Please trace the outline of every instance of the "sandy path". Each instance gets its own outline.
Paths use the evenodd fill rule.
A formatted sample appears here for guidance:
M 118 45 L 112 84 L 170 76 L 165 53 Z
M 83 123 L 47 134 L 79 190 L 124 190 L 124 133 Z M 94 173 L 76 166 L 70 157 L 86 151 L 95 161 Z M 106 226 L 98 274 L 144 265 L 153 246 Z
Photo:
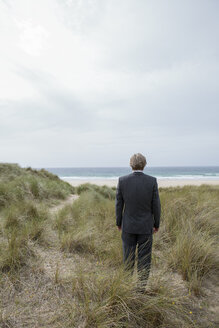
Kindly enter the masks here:
M 72 194 L 74 195 L 70 195 L 67 199 L 63 201 L 59 204 L 51 207 L 50 209 L 50 213 L 55 213 L 57 212 L 65 206 L 67 205 L 71 205 L 73 202 L 74 201 L 79 198 L 79 195 L 78 195 Z
M 38 245 L 37 243 L 33 246 L 36 254 L 39 258 L 40 264 L 44 270 L 45 273 L 51 278 L 55 279 L 55 276 L 65 278 L 72 274 L 75 268 L 75 263 L 80 261 L 80 257 L 76 254 L 72 254 L 68 257 L 65 253 L 61 252 L 59 248 L 59 240 L 57 232 L 51 228 L 53 222 L 56 217 L 56 213 L 67 205 L 70 205 L 80 196 L 76 195 L 71 195 L 65 200 L 59 204 L 50 208 L 51 220 L 46 230 L 48 239 L 49 247 Z
M 54 328 L 63 327 L 61 320 L 64 314 L 63 304 L 66 302 L 71 305 L 72 298 L 71 280 L 77 266 L 83 260 L 77 253 L 67 255 L 60 251 L 58 234 L 53 225 L 57 212 L 68 204 L 71 204 L 80 196 L 76 195 L 72 195 L 57 205 L 50 208 L 51 215 L 45 223 L 45 240 L 40 244 L 34 241 L 29 241 L 31 248 L 37 257 L 35 262 L 30 256 L 27 266 L 22 267 L 18 277 L 16 283 L 12 283 L 7 274 L 3 274 L 2 283 L 0 290 L 2 302 L 0 312 L 0 327 L 15 328 L 21 328 L 25 327 L 32 328 Z

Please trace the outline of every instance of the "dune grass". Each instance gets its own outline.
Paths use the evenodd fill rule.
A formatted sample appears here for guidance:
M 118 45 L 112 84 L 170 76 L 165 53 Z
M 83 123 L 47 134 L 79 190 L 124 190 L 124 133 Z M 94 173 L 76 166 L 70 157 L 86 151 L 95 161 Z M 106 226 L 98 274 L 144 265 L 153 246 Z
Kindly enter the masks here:
M 115 189 L 108 193 L 106 186 L 102 192 L 100 187 L 89 185 L 82 185 L 79 190 L 81 197 L 70 206 L 62 209 L 57 215 L 54 227 L 58 230 L 61 251 L 72 254 L 78 253 L 87 259 L 92 259 L 96 266 L 94 277 L 98 276 L 99 269 L 103 281 L 108 281 L 108 287 L 117 278 L 122 287 L 124 294 L 120 296 L 120 290 L 116 288 L 116 308 L 123 309 L 122 313 L 111 309 L 111 303 L 106 305 L 104 296 L 98 304 L 92 299 L 95 288 L 97 294 L 101 293 L 99 283 L 91 274 L 84 273 L 81 269 L 79 276 L 76 276 L 77 296 L 82 292 L 81 279 L 86 292 L 85 299 L 89 299 L 91 304 L 82 301 L 79 313 L 89 327 L 143 327 L 198 327 L 207 325 L 198 319 L 194 319 L 194 313 L 198 316 L 201 312 L 200 308 L 197 308 L 195 298 L 203 296 L 205 282 L 218 274 L 218 242 L 217 238 L 218 226 L 218 199 L 219 191 L 218 187 L 203 186 L 199 187 L 165 188 L 160 190 L 162 206 L 162 217 L 160 231 L 154 238 L 153 263 L 151 276 L 148 285 L 148 293 L 141 298 L 135 292 L 136 281 L 123 276 L 118 277 L 121 267 L 122 252 L 121 247 L 121 240 L 115 226 L 114 213 L 114 202 L 109 195 L 113 191 L 115 196 Z M 172 278 L 177 276 L 177 282 Z M 128 281 L 126 287 L 122 285 Z M 177 284 L 183 286 L 181 290 Z M 169 280 L 173 279 L 172 286 Z M 159 279 L 161 274 L 163 280 Z M 110 296 L 106 294 L 106 298 Z
M 26 264 L 28 260 L 28 256 L 35 256 L 28 242 L 33 241 L 42 242 L 45 222 L 49 217 L 48 205 L 56 200 L 65 199 L 69 194 L 74 192 L 74 188 L 54 175 L 44 170 L 34 170 L 30 168 L 25 169 L 15 164 L 0 163 L 0 219 L 0 234 L 2 241 L 0 244 L 0 271 L 8 271 L 12 272 L 17 269 Z
M 148 290 L 146 294 L 140 294 L 136 291 L 135 287 L 137 280 L 126 273 L 120 268 L 116 270 L 97 270 L 90 274 L 85 274 L 82 267 L 77 273 L 76 277 L 72 279 L 72 293 L 77 300 L 76 304 L 63 304 L 68 318 L 71 312 L 74 314 L 69 322 L 69 326 L 78 327 L 76 326 L 91 327 L 128 327 L 132 328 L 139 327 L 195 327 L 191 315 L 192 304 L 191 300 L 187 297 L 182 298 L 178 289 L 167 281 L 157 276 L 152 276 Z M 161 289 L 162 285 L 166 287 Z
M 117 229 L 115 223 L 115 188 L 101 187 L 90 184 L 84 184 L 74 189 L 69 185 L 44 170 L 22 169 L 18 165 L 0 164 L 0 224 L 0 291 L 1 295 L 0 314 L 0 327 L 30 327 L 125 328 L 166 328 L 217 327 L 216 309 L 217 291 L 216 278 L 219 272 L 218 245 L 219 187 L 204 185 L 200 187 L 187 186 L 182 188 L 160 188 L 162 211 L 160 230 L 154 235 L 151 273 L 144 293 L 139 293 L 137 272 L 132 276 L 124 270 L 122 260 L 122 247 L 121 234 Z M 55 212 L 50 212 L 50 206 L 73 192 L 80 194 L 78 199 Z M 73 271 L 68 271 L 70 265 Z
M 173 197 L 173 189 L 170 188 L 163 191 L 161 189 L 161 197 L 163 213 L 163 223 L 160 230 L 160 237 L 157 243 L 157 247 L 161 249 L 165 249 L 165 245 L 169 246 L 162 254 L 168 258 L 167 262 L 170 267 L 176 270 L 182 275 L 183 279 L 189 281 L 191 289 L 197 294 L 201 292 L 201 286 L 203 279 L 209 277 L 213 274 L 217 274 L 219 269 L 218 229 L 219 225 L 218 219 L 219 213 L 219 206 L 218 202 L 219 196 L 219 190 L 218 186 L 212 187 L 207 186 L 195 187 L 187 187 L 180 188 L 175 188 Z
M 41 170 L 34 170 L 30 168 L 24 169 L 20 167 L 16 164 L 6 164 L 0 163 L 0 210 L 13 204 L 24 200 L 45 201 L 50 201 L 56 199 L 65 199 L 70 193 L 74 193 L 75 189 L 69 184 L 59 179 L 58 176 L 52 174 L 43 169 Z

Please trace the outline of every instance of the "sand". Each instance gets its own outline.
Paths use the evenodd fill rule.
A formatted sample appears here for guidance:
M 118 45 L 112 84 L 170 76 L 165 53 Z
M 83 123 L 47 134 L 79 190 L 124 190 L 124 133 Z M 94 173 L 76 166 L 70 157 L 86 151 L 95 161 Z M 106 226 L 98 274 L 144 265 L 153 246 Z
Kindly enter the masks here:
M 219 179 L 184 179 L 157 179 L 159 188 L 160 187 L 169 187 L 173 186 L 173 187 L 177 186 L 194 185 L 199 186 L 203 184 L 214 185 L 219 185 Z M 65 177 L 64 181 L 68 181 L 71 185 L 76 186 L 86 183 L 96 184 L 97 185 L 101 186 L 106 185 L 112 187 L 117 185 L 117 179 L 67 179 Z

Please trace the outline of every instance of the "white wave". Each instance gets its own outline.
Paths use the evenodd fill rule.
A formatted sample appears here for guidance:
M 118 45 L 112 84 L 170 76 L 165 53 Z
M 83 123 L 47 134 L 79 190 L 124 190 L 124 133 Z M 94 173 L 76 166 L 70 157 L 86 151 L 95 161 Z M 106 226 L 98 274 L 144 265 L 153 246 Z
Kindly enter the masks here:
M 156 178 L 160 180 L 198 180 L 203 179 L 210 180 L 219 180 L 219 176 L 212 175 L 205 176 L 207 175 L 186 175 L 168 176 L 158 176 L 157 174 Z M 66 176 L 60 176 L 61 179 L 66 180 L 108 180 L 114 180 L 119 178 L 119 176 L 108 177 L 108 176 Z
M 101 180 L 105 179 L 112 180 L 117 179 L 120 177 L 118 176 L 109 177 L 103 176 L 91 176 L 93 177 L 89 176 L 66 176 L 64 177 L 60 176 L 61 179 L 65 179 L 80 180 L 96 180 L 100 179 Z
M 158 179 L 163 180 L 161 179 L 165 180 L 169 180 L 167 179 L 172 180 L 201 180 L 199 179 L 206 180 L 219 180 L 219 177 L 217 176 L 207 176 L 197 175 L 193 176 L 187 175 L 183 175 L 181 176 L 156 176 Z

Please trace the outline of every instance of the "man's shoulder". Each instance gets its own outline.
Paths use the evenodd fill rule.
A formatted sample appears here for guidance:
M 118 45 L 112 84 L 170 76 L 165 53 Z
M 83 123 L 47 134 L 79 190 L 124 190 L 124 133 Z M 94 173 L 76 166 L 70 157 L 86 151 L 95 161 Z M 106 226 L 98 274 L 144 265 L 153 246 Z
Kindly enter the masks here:
M 144 173 L 144 176 L 151 181 L 155 182 L 156 181 L 156 177 L 149 175 Z
M 120 176 L 119 179 L 120 182 L 128 179 L 131 178 L 132 174 L 132 173 L 122 176 Z

